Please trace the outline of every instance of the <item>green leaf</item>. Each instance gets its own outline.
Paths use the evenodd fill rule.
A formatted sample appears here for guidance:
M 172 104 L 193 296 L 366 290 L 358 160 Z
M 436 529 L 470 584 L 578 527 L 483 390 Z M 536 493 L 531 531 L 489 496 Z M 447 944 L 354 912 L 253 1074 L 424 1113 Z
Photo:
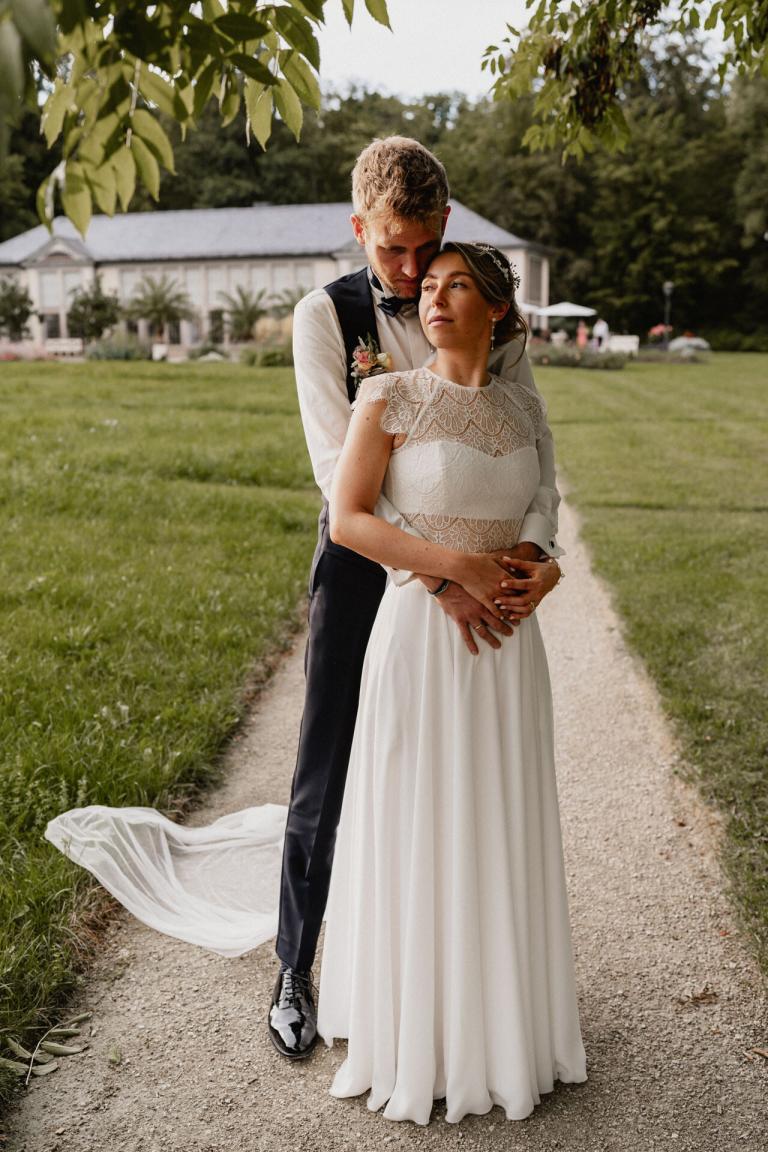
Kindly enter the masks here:
M 175 118 L 174 85 L 170 83 L 161 75 L 148 69 L 143 69 L 140 80 L 139 87 L 141 94 L 148 100 L 154 104 L 166 115 Z
M 133 129 L 150 148 L 155 154 L 157 158 L 170 172 L 174 173 L 174 156 L 172 147 L 169 139 L 161 125 L 147 110 L 137 109 L 134 113 L 132 120 Z
M 13 0 L 12 9 L 14 21 L 19 32 L 37 57 L 42 60 L 52 62 L 55 53 L 57 36 L 55 20 L 50 7 L 46 0 Z
M 226 126 L 234 120 L 238 113 L 240 106 L 240 89 L 235 75 L 230 72 L 227 76 L 224 95 L 220 100 L 220 114 L 222 127 Z
M 193 103 L 193 114 L 195 119 L 199 119 L 211 95 L 214 80 L 217 74 L 219 66 L 218 61 L 214 60 L 207 64 L 195 79 L 192 86 L 194 94 Z
M 143 183 L 154 200 L 158 201 L 159 195 L 160 175 L 159 166 L 154 154 L 139 136 L 135 132 L 131 138 L 131 148 L 136 164 L 136 170 Z
M 58 137 L 62 129 L 64 118 L 67 112 L 76 108 L 73 91 L 69 85 L 57 80 L 53 91 L 43 106 L 41 124 L 43 133 L 49 148 Z
M 365 0 L 367 10 L 374 19 L 388 29 L 391 28 L 387 9 L 386 0 Z
M 275 87 L 274 92 L 275 105 L 281 117 L 297 140 L 300 136 L 303 119 L 303 109 L 298 96 L 287 80 L 281 79 Z
M 229 11 L 215 20 L 215 27 L 234 41 L 242 41 L 261 38 L 269 31 L 269 27 L 265 22 L 243 13 Z
M 249 80 L 245 81 L 245 99 L 249 125 L 260 146 L 265 149 L 271 133 L 273 105 L 273 88 L 264 88 Z
M 345 17 L 349 26 L 351 26 L 354 12 L 354 0 L 342 0 L 342 4 Z
M 25 76 L 22 51 L 22 40 L 14 24 L 9 18 L 0 21 L 0 92 L 4 93 L 13 101 L 20 99 L 23 93 Z
M 177 84 L 174 89 L 174 117 L 180 125 L 183 131 L 186 121 L 192 116 L 194 105 L 194 90 L 191 84 L 185 84 L 183 87 Z
M 292 52 L 286 55 L 285 63 L 281 63 L 281 70 L 296 92 L 303 103 L 316 109 L 320 109 L 321 99 L 320 87 L 316 76 L 304 58 L 296 53 Z
M 62 191 L 62 204 L 66 214 L 84 238 L 92 215 L 92 203 L 91 192 L 85 178 L 83 167 L 78 161 L 69 160 L 66 164 L 64 184 Z
M 228 60 L 245 75 L 250 77 L 266 85 L 273 83 L 274 79 L 268 68 L 260 61 L 251 56 L 238 52 L 229 54 Z
M 109 91 L 101 106 L 100 116 L 108 115 L 113 112 L 118 113 L 121 118 L 125 116 L 130 106 L 132 93 L 130 86 L 121 71 L 117 69 L 110 69 L 109 74 L 115 76 L 109 85 Z
M 77 150 L 77 156 L 78 160 L 87 164 L 92 168 L 98 168 L 103 161 L 105 150 L 104 144 L 99 142 L 91 133 L 88 136 L 82 139 Z
M 324 12 L 323 12 L 325 0 L 291 0 L 294 7 L 301 13 L 320 23 L 324 23 Z
M 109 160 L 94 171 L 86 173 L 93 196 L 99 208 L 107 215 L 111 217 L 115 213 L 117 201 L 117 173 Z
M 272 23 L 284 40 L 304 56 L 315 69 L 319 71 L 320 63 L 320 55 L 319 46 L 310 22 L 291 8 L 285 7 L 278 7 L 273 10 Z
M 42 223 L 46 225 L 50 231 L 52 226 L 53 212 L 49 208 L 49 201 L 48 190 L 52 176 L 46 176 L 39 186 L 36 195 L 36 209 L 38 217 Z
M 115 171 L 117 192 L 122 210 L 126 212 L 134 194 L 136 179 L 136 164 L 133 152 L 125 145 L 110 157 L 109 162 Z

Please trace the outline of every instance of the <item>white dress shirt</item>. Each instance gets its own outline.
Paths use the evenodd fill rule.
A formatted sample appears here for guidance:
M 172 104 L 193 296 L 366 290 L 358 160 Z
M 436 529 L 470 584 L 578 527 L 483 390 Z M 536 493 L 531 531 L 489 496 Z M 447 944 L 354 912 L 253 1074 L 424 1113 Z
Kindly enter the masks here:
M 300 411 L 315 480 L 325 499 L 329 500 L 334 469 L 342 448 L 351 416 L 351 408 L 347 391 L 347 365 L 343 336 L 334 304 L 324 289 L 315 289 L 299 301 L 294 311 L 293 352 Z M 556 486 L 554 452 L 551 433 L 547 425 L 537 445 L 540 469 L 540 486 L 524 518 L 518 541 L 531 541 L 552 557 L 563 554 L 556 542 L 557 510 L 560 499 Z M 434 351 L 425 336 L 416 309 L 393 316 L 376 307 L 379 348 L 391 355 L 393 371 L 405 371 L 424 365 L 433 357 Z M 493 350 L 489 358 L 489 369 L 511 383 L 519 381 L 533 387 L 533 378 L 527 357 L 516 341 Z M 419 535 L 382 495 L 376 505 L 376 514 L 414 535 Z M 392 579 L 399 584 L 411 579 L 411 573 L 391 572 Z M 384 294 L 372 286 L 374 307 Z

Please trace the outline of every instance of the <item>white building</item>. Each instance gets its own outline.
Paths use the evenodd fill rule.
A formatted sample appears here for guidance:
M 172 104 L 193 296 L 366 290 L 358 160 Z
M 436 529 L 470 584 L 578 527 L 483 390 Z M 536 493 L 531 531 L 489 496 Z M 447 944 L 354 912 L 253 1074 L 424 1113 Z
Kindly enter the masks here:
M 84 241 L 66 218 L 56 218 L 52 235 L 41 225 L 0 244 L 0 275 L 14 275 L 28 289 L 36 311 L 29 323 L 31 337 L 36 344 L 68 337 L 67 314 L 72 293 L 100 276 L 104 291 L 117 294 L 122 304 L 129 302 L 141 277 L 167 274 L 189 297 L 197 316 L 170 333 L 171 342 L 190 346 L 206 338 L 220 341 L 223 335 L 224 293 L 233 293 L 239 286 L 253 291 L 266 290 L 267 298 L 302 288 L 310 290 L 364 265 L 364 253 L 353 239 L 349 219 L 352 209 L 348 203 L 292 205 L 255 204 L 251 207 L 165 211 L 93 217 Z M 549 265 L 544 246 L 523 240 L 452 200 L 446 240 L 493 243 L 510 258 L 522 279 L 518 297 L 523 306 L 545 307 L 549 299 Z

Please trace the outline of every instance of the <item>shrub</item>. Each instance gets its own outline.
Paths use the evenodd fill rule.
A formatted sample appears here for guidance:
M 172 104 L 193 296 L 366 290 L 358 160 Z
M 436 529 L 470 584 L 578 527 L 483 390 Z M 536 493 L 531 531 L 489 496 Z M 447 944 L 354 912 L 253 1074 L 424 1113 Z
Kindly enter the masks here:
M 94 283 L 88 288 L 79 288 L 73 296 L 68 315 L 67 324 L 70 336 L 79 337 L 87 342 L 101 339 L 105 331 L 114 328 L 120 317 L 121 309 L 117 295 L 103 292 L 100 277 L 96 276 Z
M 292 367 L 294 363 L 290 344 L 243 348 L 240 353 L 240 362 L 253 367 Z
M 669 352 L 660 346 L 651 344 L 640 347 L 637 359 L 644 362 L 662 362 L 672 364 L 698 364 L 706 362 L 708 358 L 708 353 L 691 349 L 687 349 L 677 352 Z
M 122 361 L 151 360 L 152 356 L 150 344 L 138 340 L 135 336 L 118 334 L 111 338 L 95 342 L 88 346 L 85 358 L 95 360 L 117 360 Z
M 198 360 L 203 356 L 210 354 L 212 352 L 227 358 L 227 353 L 219 346 L 212 342 L 205 342 L 200 345 L 193 348 L 189 349 L 188 356 L 189 360 Z
M 768 330 L 764 329 L 748 333 L 743 333 L 725 329 L 711 329 L 701 333 L 715 351 L 768 352 Z
M 570 346 L 560 347 L 546 343 L 532 343 L 528 349 L 529 360 L 535 365 L 583 368 L 588 369 L 619 370 L 625 367 L 628 357 L 625 353 L 615 352 L 597 352 Z

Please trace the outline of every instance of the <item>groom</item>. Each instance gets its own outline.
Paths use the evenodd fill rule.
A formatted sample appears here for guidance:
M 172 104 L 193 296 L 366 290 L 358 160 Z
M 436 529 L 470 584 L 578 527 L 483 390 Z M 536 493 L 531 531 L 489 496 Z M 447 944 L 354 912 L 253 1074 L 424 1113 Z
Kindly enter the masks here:
M 281 964 L 269 1012 L 268 1031 L 277 1051 L 289 1058 L 306 1057 L 316 1043 L 316 1015 L 311 973 L 329 887 L 334 846 L 355 722 L 364 653 L 388 574 L 379 565 L 331 541 L 328 531 L 328 501 L 333 473 L 345 436 L 358 381 L 351 367 L 358 342 L 371 338 L 376 348 L 389 354 L 389 368 L 399 372 L 423 365 L 432 352 L 418 319 L 417 304 L 421 278 L 439 248 L 449 214 L 447 178 L 442 164 L 415 139 L 392 137 L 372 142 L 359 156 L 352 174 L 354 236 L 365 252 L 369 266 L 308 294 L 297 305 L 294 317 L 294 361 L 301 414 L 315 478 L 324 498 L 318 541 L 309 577 L 309 635 L 305 661 L 305 703 L 285 837 L 276 951 Z M 513 632 L 460 587 L 427 577 L 418 577 L 457 626 L 470 650 L 477 653 L 476 638 L 496 648 Z M 552 452 L 538 444 L 543 465 L 541 486 L 524 520 L 519 544 L 507 553 L 530 561 L 556 552 L 557 503 Z M 502 377 L 532 382 L 527 359 L 513 343 L 492 354 L 489 364 Z M 408 527 L 383 497 L 376 512 L 403 529 Z M 396 584 L 414 578 L 411 573 L 389 572 Z

